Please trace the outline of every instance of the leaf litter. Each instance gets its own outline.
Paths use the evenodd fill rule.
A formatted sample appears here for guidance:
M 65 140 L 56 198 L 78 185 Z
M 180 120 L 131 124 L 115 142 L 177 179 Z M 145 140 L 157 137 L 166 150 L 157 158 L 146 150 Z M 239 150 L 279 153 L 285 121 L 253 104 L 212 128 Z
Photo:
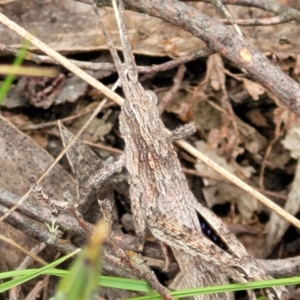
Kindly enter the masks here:
M 298 165 L 300 132 L 299 122 L 295 121 L 295 117 L 257 83 L 248 78 L 216 53 L 207 59 L 202 59 L 186 64 L 187 69 L 181 83 L 181 87 L 165 108 L 162 118 L 168 128 L 174 128 L 186 121 L 195 121 L 198 133 L 189 139 L 199 150 L 237 176 L 253 186 L 260 188 L 276 202 L 293 214 L 299 213 L 298 177 L 299 169 Z M 55 147 L 62 148 L 55 125 L 43 130 L 21 132 L 17 127 L 53 121 L 79 113 L 78 118 L 65 124 L 62 130 L 65 143 L 70 140 L 71 132 L 76 132 L 85 117 L 79 115 L 86 106 L 98 101 L 100 94 L 63 69 L 64 82 L 58 85 L 46 84 L 44 88 L 51 88 L 56 92 L 37 101 L 36 93 L 43 91 L 36 79 L 28 77 L 17 78 L 3 106 L 3 115 L 0 119 L 0 162 L 1 166 L 0 179 L 1 187 L 20 196 L 28 189 L 27 179 L 33 172 L 37 178 L 53 160 L 47 151 L 55 140 Z M 107 47 L 99 33 L 96 18 L 91 18 L 91 10 L 80 3 L 75 8 L 72 1 L 44 1 L 31 0 L 26 2 L 18 1 L 5 4 L 2 12 L 9 17 L 13 15 L 18 23 L 29 29 L 56 50 L 74 59 L 95 62 L 105 60 Z M 282 257 L 285 252 L 285 241 L 292 242 L 299 239 L 299 234 L 290 235 L 288 231 L 289 224 L 273 213 L 263 207 L 253 198 L 221 179 L 210 179 L 217 174 L 179 150 L 182 165 L 188 169 L 194 169 L 202 175 L 202 194 L 208 206 L 221 216 L 232 229 L 242 225 L 246 229 L 239 236 L 253 256 L 265 258 L 279 243 Z M 138 63 L 142 65 L 155 64 L 203 47 L 204 43 L 190 34 L 158 19 L 130 11 L 128 15 L 129 31 Z M 243 27 L 244 36 L 267 56 L 276 55 L 278 67 L 287 72 L 292 69 L 292 77 L 299 82 L 299 44 L 297 40 L 300 28 L 292 22 L 275 26 L 253 27 Z M 74 174 L 69 174 L 70 168 L 66 161 L 56 167 L 43 182 L 43 186 L 56 198 L 61 198 L 65 189 L 69 189 L 77 200 L 76 187 L 84 184 L 86 177 L 104 165 L 96 154 L 79 140 L 68 153 Z M 96 144 L 100 141 L 108 146 L 122 150 L 124 145 L 119 135 L 118 120 L 119 108 L 110 103 L 83 137 Z M 116 201 L 120 220 L 130 213 L 126 176 L 120 173 L 119 179 L 112 179 L 99 195 L 107 194 Z M 142 84 L 153 89 L 161 100 L 170 88 L 177 70 L 170 70 L 163 73 L 141 76 Z M 269 13 L 253 8 L 231 7 L 236 18 L 269 17 Z M 29 249 L 36 242 L 3 222 L 2 229 Z M 16 48 L 21 45 L 20 39 L 0 25 L 1 43 Z M 120 48 L 116 26 L 111 9 L 104 8 L 105 22 L 109 24 L 114 43 Z M 6 255 L 0 270 L 17 267 L 24 257 L 20 252 L 12 256 Z M 213 6 L 202 3 L 192 3 L 195 7 L 212 16 L 222 16 Z M 89 209 L 90 223 L 101 217 L 95 202 L 90 207 L 81 209 L 85 214 Z M 92 72 L 109 86 L 116 79 L 113 72 L 102 73 Z M 116 155 L 104 149 L 96 151 L 102 160 L 115 161 Z M 194 184 L 196 175 L 187 175 L 192 189 L 196 190 Z M 2 63 L 12 59 L 7 55 L 1 58 Z M 33 83 L 33 88 L 26 94 L 29 83 Z M 2 252 L 13 253 L 13 248 L 8 248 Z M 278 115 L 278 107 L 284 110 Z M 259 174 L 264 164 L 264 173 Z M 263 186 L 258 186 L 263 177 Z M 119 226 L 126 228 L 122 221 Z M 268 146 L 271 152 L 266 155 Z

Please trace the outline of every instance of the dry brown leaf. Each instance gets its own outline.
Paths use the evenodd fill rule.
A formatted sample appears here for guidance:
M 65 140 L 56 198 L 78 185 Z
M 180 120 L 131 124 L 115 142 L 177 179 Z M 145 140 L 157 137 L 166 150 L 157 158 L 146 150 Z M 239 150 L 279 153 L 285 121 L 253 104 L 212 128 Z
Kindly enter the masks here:
M 259 127 L 267 127 L 269 126 L 265 117 L 261 112 L 259 109 L 252 109 L 246 113 L 247 118 L 255 125 Z
M 85 52 L 108 48 L 103 38 L 99 31 L 99 27 L 90 5 L 79 3 L 73 0 L 55 0 L 49 1 L 27 0 L 25 1 L 14 1 L 2 7 L 2 13 L 11 18 L 57 51 L 65 53 Z M 157 56 L 178 56 L 205 46 L 204 42 L 187 32 L 160 20 L 147 15 L 126 10 L 126 13 L 130 36 L 134 46 L 134 52 L 146 55 Z M 263 53 L 275 53 L 281 60 L 289 56 L 296 57 L 300 51 L 300 44 L 296 42 L 300 34 L 300 27 L 293 23 L 277 24 L 275 31 L 274 26 L 254 27 L 243 27 L 243 34 Z M 270 13 L 254 8 L 232 6 L 231 9 L 235 17 L 243 19 L 271 17 Z M 112 34 L 112 38 L 118 49 L 120 49 L 120 44 L 112 8 L 101 8 L 104 16 L 104 20 Z M 22 43 L 19 37 L 2 25 L 0 27 L 1 43 L 12 46 L 19 47 Z M 195 2 L 188 3 L 213 18 L 223 17 L 219 10 L 213 6 Z M 291 42 L 285 45 L 280 42 L 284 39 Z M 6 2 L 11 0 L 3 0 Z
M 175 111 L 176 115 L 177 114 L 181 121 L 185 122 L 189 122 L 194 120 L 194 114 L 192 110 L 191 105 L 187 103 L 181 103 L 181 104 L 178 110 Z
M 72 0 L 57 0 L 40 2 L 40 0 L 27 0 L 8 4 L 3 8 L 2 13 L 16 21 L 19 25 L 24 27 L 57 51 L 64 53 L 89 52 L 108 48 L 100 31 L 99 26 L 90 5 L 75 2 Z M 130 11 L 126 11 L 127 20 L 130 36 L 133 46 L 134 52 L 146 55 L 159 56 L 178 56 L 202 47 L 205 45 L 202 41 L 194 37 L 188 33 L 156 18 L 151 18 L 145 14 L 138 13 Z M 112 8 L 101 8 L 104 17 L 104 21 L 107 25 L 117 49 L 121 49 L 120 44 L 119 36 Z M 16 47 L 20 47 L 22 42 L 18 36 L 14 34 L 4 26 L 0 25 L 1 39 L 1 43 Z
M 46 149 L 48 143 L 48 139 L 47 135 L 43 134 L 43 132 L 38 131 L 34 131 L 30 133 L 30 136 L 41 148 Z
M 258 154 L 262 151 L 261 150 L 265 149 L 267 142 L 264 136 L 261 135 L 256 129 L 251 126 L 247 124 L 237 117 L 236 116 L 236 121 L 239 129 L 240 137 L 246 150 L 253 154 Z
M 208 206 L 211 207 L 216 204 L 220 204 L 226 202 L 237 203 L 242 219 L 246 221 L 250 219 L 255 211 L 257 210 L 258 206 L 257 200 L 240 190 L 234 186 L 230 185 L 220 182 L 216 182 L 212 180 L 206 180 L 206 186 L 203 190 Z M 242 173 L 244 177 L 249 178 L 256 171 L 251 167 L 242 167 L 235 163 L 229 165 L 226 160 L 218 155 L 214 149 L 208 149 L 207 145 L 202 141 L 197 141 L 195 144 L 197 149 L 205 155 L 233 174 Z M 199 161 L 195 166 L 197 171 L 206 173 L 215 176 L 214 171 Z
M 216 149 L 218 147 L 220 140 L 220 130 L 216 128 L 213 128 L 209 133 L 207 136 L 207 147 L 210 149 Z
M 260 95 L 264 94 L 265 92 L 264 88 L 261 85 L 246 78 L 242 78 L 243 82 L 246 89 L 252 98 L 254 100 L 258 100 Z
M 208 81 L 214 90 L 218 91 L 224 87 L 225 83 L 225 76 L 223 62 L 219 54 L 214 54 L 209 57 L 207 63 L 207 69 L 206 74 L 205 81 Z
M 297 78 L 299 83 L 300 75 L 300 55 L 297 55 L 296 60 L 296 64 L 295 64 L 293 73 Z
M 291 154 L 291 157 L 298 159 L 300 158 L 300 124 L 299 119 L 297 123 L 297 124 L 290 128 L 285 137 L 282 143 L 285 149 L 289 150 Z

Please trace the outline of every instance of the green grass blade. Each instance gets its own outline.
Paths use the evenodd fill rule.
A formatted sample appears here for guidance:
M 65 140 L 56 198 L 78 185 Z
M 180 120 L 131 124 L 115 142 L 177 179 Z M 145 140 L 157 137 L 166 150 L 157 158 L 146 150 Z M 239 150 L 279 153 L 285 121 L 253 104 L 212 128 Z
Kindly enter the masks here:
M 139 292 L 143 292 L 148 293 L 153 291 L 149 285 L 146 281 L 133 279 L 115 277 L 105 276 L 98 276 L 98 285 L 101 286 L 107 287 L 127 290 Z M 36 273 L 41 269 L 26 269 L 24 270 L 18 270 L 5 272 L 0 274 L 0 280 L 5 279 L 12 278 L 18 276 L 22 276 L 30 274 L 34 272 Z M 55 269 L 46 269 L 42 271 L 36 276 L 43 275 L 47 275 L 61 277 L 65 277 L 71 272 L 67 270 Z M 0 285 L 1 290 L 2 285 Z
M 35 270 L 19 270 L 22 271 L 31 271 L 20 277 L 12 279 L 12 280 L 1 284 L 0 287 L 0 293 L 1 293 L 12 288 L 16 286 L 24 283 L 40 275 L 45 273 L 47 270 L 52 269 L 66 260 L 71 257 L 79 251 L 77 250 L 43 267 L 39 269 Z M 3 274 L 0 274 L 2 277 L 3 279 Z
M 5 79 L 0 88 L 0 108 L 1 106 L 3 101 L 11 86 L 14 79 L 15 79 L 15 75 L 13 74 L 8 74 L 5 78 Z M 23 55 L 18 55 L 15 59 L 12 66 L 11 65 L 12 71 L 15 71 L 22 63 L 25 55 L 30 45 L 30 42 L 26 41 L 23 44 L 23 45 L 19 52 L 19 53 Z
M 194 289 L 185 290 L 173 292 L 170 293 L 172 296 L 180 298 L 193 296 L 198 295 L 215 293 L 226 292 L 230 292 L 251 289 L 260 289 L 273 286 L 286 285 L 292 285 L 300 283 L 300 277 L 293 277 L 291 278 L 275 279 L 263 281 L 250 282 L 246 284 L 232 284 L 216 286 L 206 287 Z M 153 293 L 153 294 L 146 296 L 131 298 L 127 300 L 159 300 L 162 298 L 157 293 Z
M 300 283 L 300 277 L 291 277 L 293 278 L 275 279 L 266 281 L 252 282 L 245 285 L 241 284 L 233 284 L 195 289 L 171 292 L 172 295 L 178 297 L 185 297 L 203 294 L 231 291 L 236 291 L 248 289 L 258 289 L 278 285 L 291 285 Z M 139 292 L 152 293 L 147 296 L 132 298 L 129 300 L 139 300 L 162 299 L 159 295 L 152 290 L 147 282 L 140 280 L 103 276 L 98 276 L 98 285 L 106 287 L 121 289 Z M 0 280 L 10 278 L 17 276 L 24 276 L 26 275 L 29 280 L 39 275 L 47 275 L 63 277 L 68 276 L 69 271 L 65 270 L 42 268 L 40 269 L 31 269 L 11 271 L 0 274 Z M 0 284 L 0 292 L 4 291 L 3 290 L 2 286 L 8 283 Z M 9 288 L 13 287 L 19 284 L 18 282 L 11 285 Z M 33 273 L 36 276 L 28 276 L 28 275 Z M 65 258 L 64 256 L 61 260 Z
M 96 225 L 90 240 L 83 250 L 81 252 L 73 263 L 67 276 L 61 280 L 56 294 L 53 299 L 58 300 L 65 300 L 69 299 L 76 300 L 91 300 L 96 299 L 96 294 L 98 286 L 100 267 L 102 248 L 103 243 L 108 233 L 108 225 L 103 219 Z

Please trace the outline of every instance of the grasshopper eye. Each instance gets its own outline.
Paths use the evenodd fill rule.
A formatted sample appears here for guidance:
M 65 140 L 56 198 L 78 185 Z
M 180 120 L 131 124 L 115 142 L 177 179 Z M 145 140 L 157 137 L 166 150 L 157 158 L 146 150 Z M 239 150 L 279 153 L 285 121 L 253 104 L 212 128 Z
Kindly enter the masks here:
M 149 90 L 148 90 L 144 92 L 146 93 L 145 94 L 148 101 L 156 105 L 158 101 L 157 96 L 153 91 Z
M 134 116 L 134 113 L 131 107 L 129 106 L 124 106 L 124 112 L 125 112 L 127 116 L 132 117 Z

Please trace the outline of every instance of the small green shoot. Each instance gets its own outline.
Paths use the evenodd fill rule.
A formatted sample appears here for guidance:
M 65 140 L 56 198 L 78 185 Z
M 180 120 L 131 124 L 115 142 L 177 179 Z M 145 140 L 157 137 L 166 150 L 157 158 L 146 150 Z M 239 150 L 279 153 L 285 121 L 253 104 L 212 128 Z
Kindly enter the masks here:
M 65 300 L 69 299 L 76 300 L 91 300 L 96 299 L 96 292 L 98 287 L 98 283 L 100 268 L 100 262 L 102 246 L 108 232 L 108 224 L 102 219 L 96 226 L 89 242 L 76 259 L 70 269 L 69 274 L 65 278 L 61 280 L 57 293 L 53 299 L 56 300 Z
M 30 43 L 27 41 L 26 40 L 23 44 L 23 45 L 19 52 L 21 54 L 17 56 L 16 56 L 10 71 L 11 71 L 5 78 L 5 79 L 0 88 L 0 108 L 1 106 L 3 101 L 11 86 L 13 81 L 15 78 L 15 74 L 17 71 L 17 70 L 22 63 L 24 58 L 23 58 L 26 54 L 28 47 L 29 49 Z

